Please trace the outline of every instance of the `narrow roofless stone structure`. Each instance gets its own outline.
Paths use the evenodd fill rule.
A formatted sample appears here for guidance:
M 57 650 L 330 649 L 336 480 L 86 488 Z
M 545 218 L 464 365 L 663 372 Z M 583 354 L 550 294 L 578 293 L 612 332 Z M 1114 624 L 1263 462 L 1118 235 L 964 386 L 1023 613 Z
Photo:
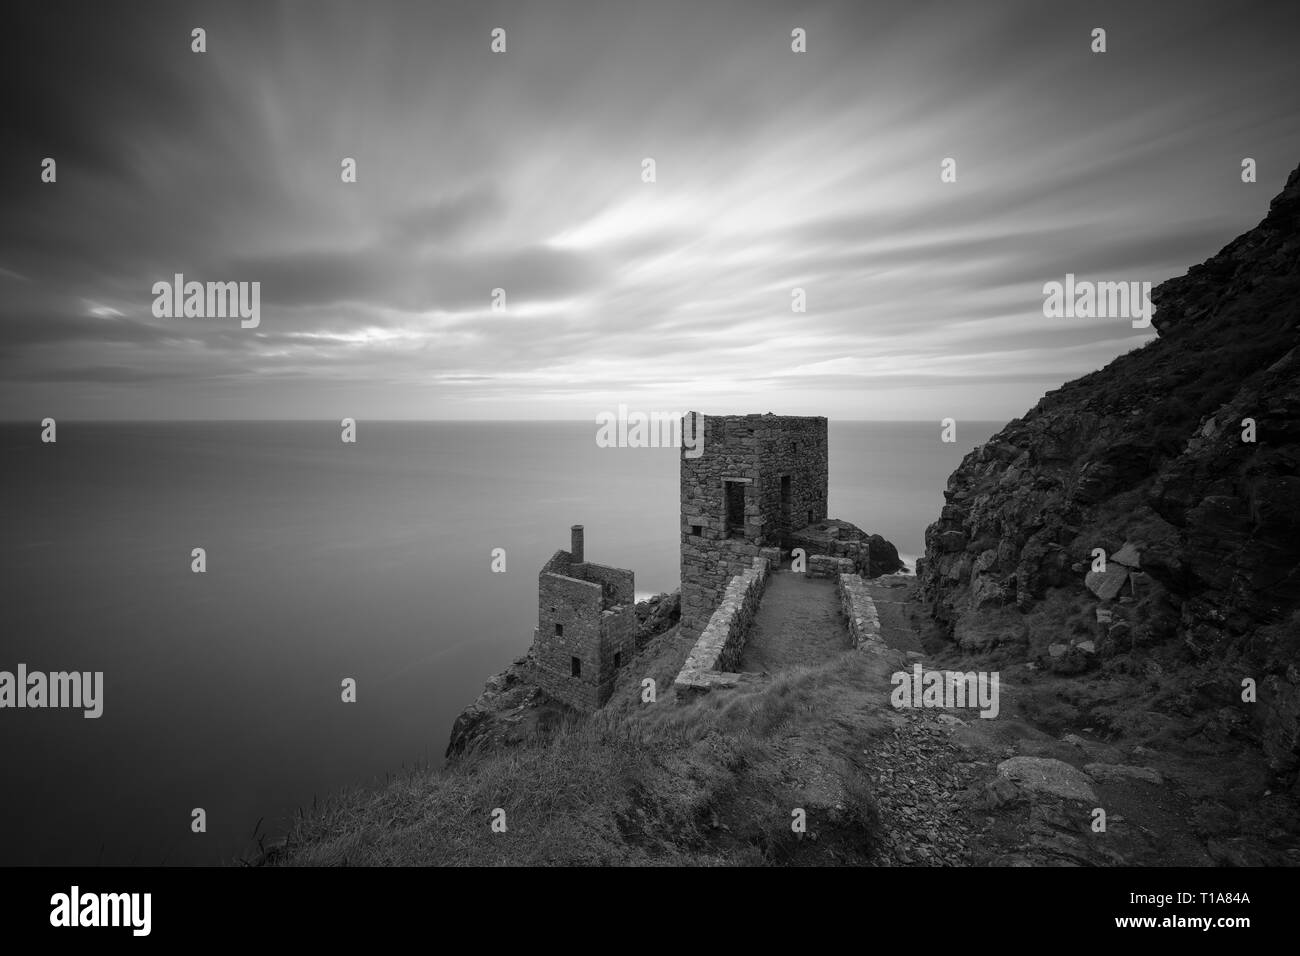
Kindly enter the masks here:
M 636 627 L 634 572 L 585 561 L 584 526 L 574 525 L 571 530 L 571 548 L 557 551 L 539 573 L 538 601 L 539 605 L 538 625 L 534 635 L 534 655 L 538 668 L 540 685 L 548 695 L 582 710 L 593 710 L 605 704 L 612 692 L 617 672 L 633 659 Z

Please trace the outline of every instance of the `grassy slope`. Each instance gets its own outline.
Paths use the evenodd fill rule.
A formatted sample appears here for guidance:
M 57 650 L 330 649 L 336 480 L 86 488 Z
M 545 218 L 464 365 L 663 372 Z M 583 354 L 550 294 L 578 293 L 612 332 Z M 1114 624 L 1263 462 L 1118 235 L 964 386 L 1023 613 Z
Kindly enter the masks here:
M 879 655 L 849 651 L 819 665 L 798 667 L 678 707 L 670 683 L 689 647 L 674 631 L 653 639 L 630 671 L 657 680 L 658 703 L 640 703 L 640 679 L 623 684 L 604 710 L 589 719 L 570 719 L 550 734 L 461 759 L 442 771 L 409 772 L 381 787 L 342 793 L 292 825 L 287 848 L 275 861 L 286 865 L 529 865 L 562 864 L 724 865 L 767 864 L 1294 865 L 1300 861 L 1295 800 L 1270 788 L 1262 755 L 1242 745 L 1230 727 L 1202 723 L 1202 709 L 1155 659 L 1074 676 L 1053 675 L 1023 662 L 1059 631 L 1031 618 L 1023 640 L 980 655 L 963 655 L 926 616 L 912 586 L 874 589 L 892 650 Z M 1092 762 L 1152 766 L 1166 778 L 1164 784 L 1098 779 L 1095 791 L 1111 819 L 1104 835 L 1092 831 L 1092 807 L 997 790 L 996 765 L 1014 755 L 1051 757 L 1081 768 Z M 904 651 L 923 653 L 926 668 L 1001 671 L 1002 695 L 999 718 L 982 721 L 970 711 L 894 710 L 889 703 L 891 672 L 911 667 Z M 807 834 L 797 838 L 789 825 L 796 806 L 807 811 Z M 491 813 L 505 809 L 508 832 L 492 833 Z M 1048 609 L 1043 614 L 1055 619 L 1071 609 Z
M 341 794 L 315 813 L 295 822 L 281 862 L 293 865 L 365 865 L 726 864 L 867 862 L 875 848 L 879 827 L 862 766 L 852 758 L 888 725 L 887 663 L 850 651 L 819 667 L 789 670 L 775 680 L 677 707 L 669 690 L 654 704 L 635 703 L 635 687 L 623 688 L 611 707 L 587 720 L 572 720 L 549 740 L 534 739 L 516 747 L 466 758 L 441 771 L 412 772 L 378 789 Z M 791 810 L 806 808 L 809 836 L 799 839 L 791 830 Z M 657 663 L 668 669 L 679 648 L 671 640 L 660 645 Z M 507 833 L 493 833 L 490 823 L 493 808 L 505 809 Z

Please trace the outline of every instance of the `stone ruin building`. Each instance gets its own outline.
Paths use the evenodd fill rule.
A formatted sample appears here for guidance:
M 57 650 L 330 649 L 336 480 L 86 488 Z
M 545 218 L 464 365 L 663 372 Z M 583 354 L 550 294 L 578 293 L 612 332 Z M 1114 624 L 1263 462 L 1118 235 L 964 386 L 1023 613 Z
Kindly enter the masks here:
M 767 556 L 774 566 L 780 563 L 782 550 L 792 547 L 795 532 L 826 519 L 828 488 L 828 435 L 826 418 L 765 415 L 709 416 L 695 414 L 693 435 L 702 436 L 702 454 L 690 459 L 683 448 L 680 470 L 682 635 L 696 638 L 701 633 L 732 577 L 750 567 L 755 557 Z
M 840 579 L 851 631 L 864 616 L 859 581 L 903 568 L 892 545 L 876 534 L 869 536 L 848 522 L 828 519 L 828 420 L 824 417 L 760 415 L 707 416 L 689 412 L 682 433 L 696 436 L 689 449 L 684 443 L 680 461 L 680 637 L 700 642 L 688 663 L 693 689 L 735 677 L 726 673 L 735 664 L 769 570 L 779 569 L 795 549 L 802 549 L 807 576 Z M 586 562 L 583 547 L 583 527 L 574 525 L 570 551 L 557 551 L 539 574 L 539 613 L 533 651 L 542 689 L 552 697 L 586 712 L 601 707 L 611 696 L 619 669 L 630 663 L 638 650 L 633 571 Z
M 695 435 L 700 453 L 691 458 L 684 447 L 681 462 L 681 636 L 696 641 L 673 685 L 679 703 L 716 688 L 734 687 L 744 678 L 737 670 L 770 573 L 780 570 L 787 558 L 799 554 L 790 569 L 812 578 L 833 578 L 852 647 L 870 646 L 878 641 L 879 621 L 863 579 L 898 570 L 903 566 L 894 547 L 878 535 L 868 535 L 851 523 L 828 518 L 828 423 L 826 418 L 767 415 L 697 416 L 683 427 L 683 433 Z
M 572 526 L 570 550 L 557 550 L 539 573 L 538 602 L 538 626 L 534 633 L 533 652 L 542 689 L 550 696 L 583 711 L 595 710 L 609 700 L 618 670 L 634 657 L 636 624 L 634 572 L 589 562 L 585 559 L 583 525 Z

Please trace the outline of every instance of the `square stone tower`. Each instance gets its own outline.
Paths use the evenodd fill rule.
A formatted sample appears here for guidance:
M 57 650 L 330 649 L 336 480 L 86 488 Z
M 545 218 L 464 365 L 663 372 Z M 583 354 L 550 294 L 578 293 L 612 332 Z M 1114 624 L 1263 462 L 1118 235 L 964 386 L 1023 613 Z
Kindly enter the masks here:
M 619 669 L 630 663 L 635 653 L 636 622 L 634 572 L 588 562 L 585 558 L 584 531 L 580 524 L 571 528 L 571 549 L 557 551 L 539 573 L 538 604 L 538 625 L 534 635 L 534 656 L 539 672 L 539 683 L 549 696 L 588 712 L 602 706 L 611 695 Z
M 688 457 L 687 442 L 683 442 L 680 470 L 681 526 L 681 632 L 684 637 L 698 637 L 720 600 L 729 579 L 747 568 L 762 549 L 786 548 L 794 531 L 827 519 L 828 483 L 828 431 L 826 418 L 764 415 L 706 416 L 691 411 L 683 422 L 683 434 L 695 435 L 694 446 L 703 450 L 696 458 Z

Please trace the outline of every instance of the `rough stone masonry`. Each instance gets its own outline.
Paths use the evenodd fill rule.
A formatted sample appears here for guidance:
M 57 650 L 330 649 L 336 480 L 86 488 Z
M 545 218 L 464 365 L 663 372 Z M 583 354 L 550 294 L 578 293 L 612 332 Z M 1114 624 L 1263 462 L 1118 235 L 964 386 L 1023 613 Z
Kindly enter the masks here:
M 583 526 L 576 525 L 571 528 L 571 549 L 557 551 L 539 573 L 538 598 L 538 621 L 533 647 L 539 684 L 548 695 L 583 711 L 596 710 L 608 700 L 620 669 L 630 663 L 635 652 L 636 613 L 633 571 L 586 561 Z
M 764 555 L 777 564 L 793 533 L 827 518 L 828 470 L 828 433 L 826 417 L 777 416 L 771 413 L 729 416 L 705 416 L 691 411 L 683 427 L 693 426 L 702 439 L 703 454 L 694 458 L 682 455 L 680 473 L 681 521 L 681 635 L 698 639 L 722 598 L 729 581 L 751 567 L 754 558 Z

